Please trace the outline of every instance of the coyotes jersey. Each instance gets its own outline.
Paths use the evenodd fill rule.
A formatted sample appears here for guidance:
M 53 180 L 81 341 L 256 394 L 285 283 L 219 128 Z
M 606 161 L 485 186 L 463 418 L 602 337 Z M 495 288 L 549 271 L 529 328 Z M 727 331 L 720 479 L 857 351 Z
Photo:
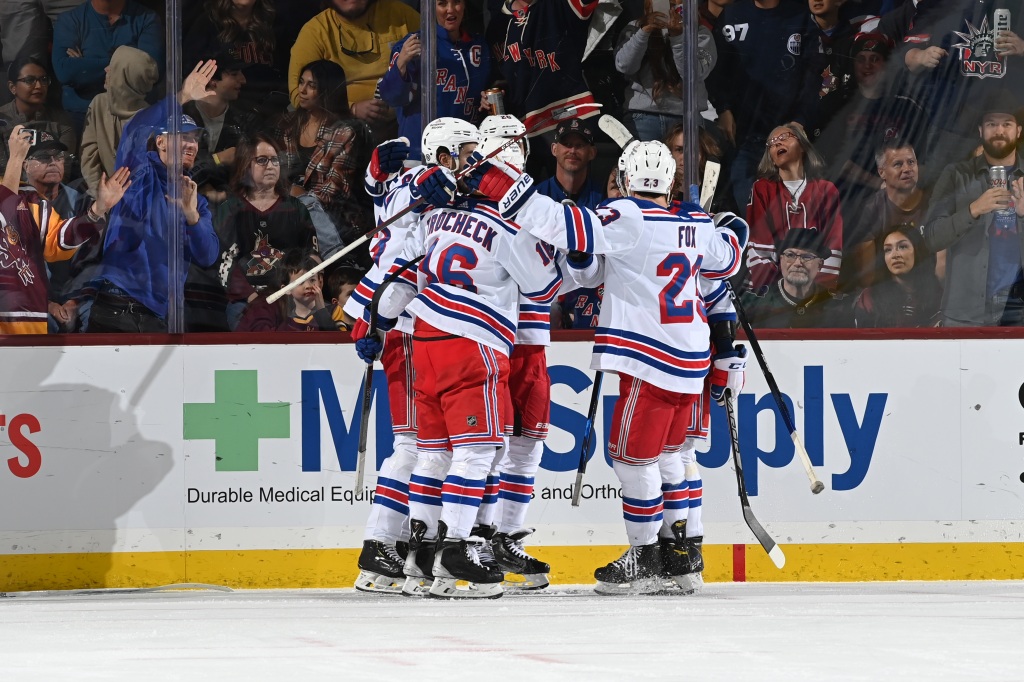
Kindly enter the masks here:
M 762 178 L 755 181 L 746 214 L 750 229 L 750 238 L 746 264 L 749 275 L 749 286 L 755 293 L 773 283 L 779 276 L 775 244 L 781 241 L 790 229 L 801 228 L 818 232 L 825 246 L 831 250 L 831 256 L 823 262 L 817 281 L 826 288 L 834 288 L 838 279 L 842 256 L 843 226 L 838 189 L 830 182 L 823 179 L 809 179 L 795 202 L 785 183 Z
M 592 368 L 629 374 L 671 392 L 700 394 L 711 363 L 709 334 L 704 303 L 697 289 L 698 274 L 710 279 L 724 279 L 736 274 L 741 262 L 741 246 L 731 230 L 716 228 L 710 216 L 695 205 L 685 204 L 677 215 L 653 202 L 635 198 L 613 199 L 602 204 L 596 213 L 575 206 L 563 206 L 535 193 L 516 216 L 540 238 L 560 248 L 603 255 L 605 289 L 599 325 L 596 331 Z
M 516 224 L 503 220 L 492 202 L 478 199 L 461 199 L 454 207 L 428 210 L 406 236 L 402 255 L 393 261 L 391 272 L 420 255 L 424 255 L 422 262 L 405 272 L 380 298 L 379 313 L 386 317 L 395 317 L 405 309 L 435 328 L 477 341 L 509 356 L 515 342 L 518 323 L 519 291 L 532 302 L 547 305 L 554 299 L 562 280 L 561 271 L 545 245 Z

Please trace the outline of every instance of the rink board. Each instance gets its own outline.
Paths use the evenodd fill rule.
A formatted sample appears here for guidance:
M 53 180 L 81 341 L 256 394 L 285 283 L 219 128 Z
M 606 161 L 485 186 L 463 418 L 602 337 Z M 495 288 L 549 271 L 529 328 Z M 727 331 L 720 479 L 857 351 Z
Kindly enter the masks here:
M 374 478 L 361 490 L 353 490 L 363 371 L 349 345 L 5 347 L 0 383 L 0 590 L 156 585 L 177 582 L 207 582 L 242 587 L 327 587 L 351 584 Z M 753 363 L 739 405 L 741 448 L 752 509 L 788 554 L 784 570 L 774 569 L 741 520 L 723 410 L 713 407 L 711 440 L 701 453 L 708 580 L 1010 579 L 1024 577 L 1024 482 L 1024 429 L 1022 340 L 950 339 L 946 340 L 780 341 L 763 344 L 826 490 L 813 496 L 763 379 Z M 606 458 L 605 444 L 618 381 L 606 380 L 597 419 L 597 439 L 580 508 L 569 504 L 592 381 L 589 343 L 558 343 L 548 353 L 553 384 L 551 430 L 528 519 L 536 554 L 551 561 L 555 582 L 588 582 L 594 568 L 620 553 L 624 540 L 617 482 Z M 389 454 L 392 446 L 383 372 L 377 368 L 369 439 L 370 471 Z

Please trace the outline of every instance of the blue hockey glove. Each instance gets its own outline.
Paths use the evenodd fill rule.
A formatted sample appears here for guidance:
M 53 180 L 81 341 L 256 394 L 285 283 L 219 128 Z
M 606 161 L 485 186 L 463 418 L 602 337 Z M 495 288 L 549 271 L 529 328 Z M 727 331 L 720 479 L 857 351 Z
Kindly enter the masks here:
M 737 344 L 733 350 L 717 354 L 712 357 L 713 365 L 711 372 L 710 387 L 710 396 L 720 405 L 724 404 L 724 392 L 728 388 L 733 396 L 737 396 L 744 386 L 747 350 L 743 344 Z
M 409 157 L 410 153 L 409 139 L 403 137 L 386 141 L 377 146 L 372 154 L 368 170 L 375 180 L 382 182 L 392 174 L 400 172 L 403 168 L 404 161 Z
M 690 203 L 694 204 L 699 205 L 700 201 L 700 191 L 699 187 L 695 184 L 691 184 L 689 187 L 689 193 Z
M 410 187 L 410 192 L 414 200 L 424 199 L 426 203 L 438 208 L 448 206 L 453 202 L 456 189 L 456 179 L 449 169 L 440 166 L 434 166 L 417 176 Z

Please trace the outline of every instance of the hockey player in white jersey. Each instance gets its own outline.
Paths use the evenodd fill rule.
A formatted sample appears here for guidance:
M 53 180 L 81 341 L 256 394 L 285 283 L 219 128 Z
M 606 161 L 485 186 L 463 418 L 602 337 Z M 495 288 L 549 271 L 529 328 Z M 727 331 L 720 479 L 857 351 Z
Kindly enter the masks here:
M 583 265 L 596 254 L 605 261 L 605 293 L 599 327 L 596 331 L 592 368 L 620 374 L 620 397 L 614 412 L 609 452 L 623 491 L 623 511 L 631 548 L 618 560 L 594 571 L 600 593 L 660 591 L 663 566 L 659 536 L 664 517 L 663 485 L 681 485 L 686 477 L 679 458 L 659 466 L 659 457 L 668 444 L 684 442 L 690 414 L 712 364 L 704 305 L 697 290 L 696 275 L 722 280 L 738 272 L 746 239 L 746 224 L 736 218 L 729 227 L 719 227 L 695 204 L 678 216 L 667 211 L 676 166 L 667 147 L 658 142 L 643 142 L 635 146 L 627 161 L 627 197 L 606 202 L 595 213 L 585 209 L 563 206 L 532 192 L 531 178 L 499 167 L 481 169 L 487 194 L 498 200 L 500 210 L 540 238 L 570 252 L 570 264 Z
M 426 284 L 418 291 L 414 277 L 401 278 L 380 297 L 379 312 L 382 318 L 396 318 L 406 307 L 416 318 L 413 337 L 419 458 L 410 480 L 411 540 L 407 567 L 421 549 L 436 537 L 431 595 L 441 597 L 500 597 L 503 571 L 480 562 L 476 544 L 468 540 L 484 493 L 485 480 L 503 440 L 509 360 L 516 333 L 518 292 L 522 290 L 531 300 L 549 304 L 561 283 L 561 274 L 552 261 L 546 265 L 537 258 L 539 240 L 502 219 L 492 203 L 482 199 L 461 197 L 451 207 L 429 209 L 406 239 L 402 256 L 392 265 L 394 270 L 417 256 L 425 255 L 418 268 Z M 372 338 L 362 340 L 361 354 L 372 357 Z M 456 580 L 469 581 L 470 588 L 456 588 Z
M 412 317 L 403 314 L 386 334 L 380 359 L 387 378 L 387 392 L 394 434 L 394 452 L 381 464 L 358 564 L 360 571 L 355 585 L 358 590 L 399 594 L 406 580 L 405 561 L 398 545 L 408 541 L 408 501 L 410 476 L 416 461 L 416 426 L 412 372 Z M 421 166 L 402 172 L 409 150 L 408 141 L 400 138 L 383 143 L 376 148 L 367 169 L 365 181 L 367 192 L 374 198 L 376 222 L 380 224 L 396 214 L 395 205 L 415 192 L 421 197 L 429 192 L 417 183 L 430 166 Z M 370 301 L 374 291 L 401 251 L 406 234 L 419 219 L 420 213 L 412 212 L 374 235 L 370 245 L 374 264 L 345 305 L 345 311 L 357 320 L 351 336 L 357 343 L 368 331 Z M 426 162 L 455 169 L 461 146 L 477 142 L 477 131 L 471 124 L 455 118 L 439 118 L 427 125 L 421 140 Z M 423 561 L 429 567 L 431 557 L 424 556 Z

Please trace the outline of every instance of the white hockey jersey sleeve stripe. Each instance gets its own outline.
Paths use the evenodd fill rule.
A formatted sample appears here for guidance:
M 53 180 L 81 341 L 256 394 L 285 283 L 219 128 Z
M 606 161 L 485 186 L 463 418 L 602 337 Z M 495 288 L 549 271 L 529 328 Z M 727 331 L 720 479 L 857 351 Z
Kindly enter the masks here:
M 709 279 L 723 279 L 731 277 L 739 271 L 741 262 L 742 250 L 735 234 L 728 230 L 716 230 L 717 239 L 713 239 L 709 247 L 709 252 L 714 254 L 721 259 L 719 267 L 709 268 L 703 268 L 699 274 Z M 723 242 L 726 247 L 725 249 L 715 248 L 716 244 L 720 246 Z
M 592 214 L 588 211 L 575 206 L 565 206 L 564 210 L 567 232 L 568 250 L 592 253 L 594 248 L 594 236 Z
M 551 310 L 550 305 L 521 303 L 519 307 L 519 320 L 518 329 L 550 330 L 550 320 Z

